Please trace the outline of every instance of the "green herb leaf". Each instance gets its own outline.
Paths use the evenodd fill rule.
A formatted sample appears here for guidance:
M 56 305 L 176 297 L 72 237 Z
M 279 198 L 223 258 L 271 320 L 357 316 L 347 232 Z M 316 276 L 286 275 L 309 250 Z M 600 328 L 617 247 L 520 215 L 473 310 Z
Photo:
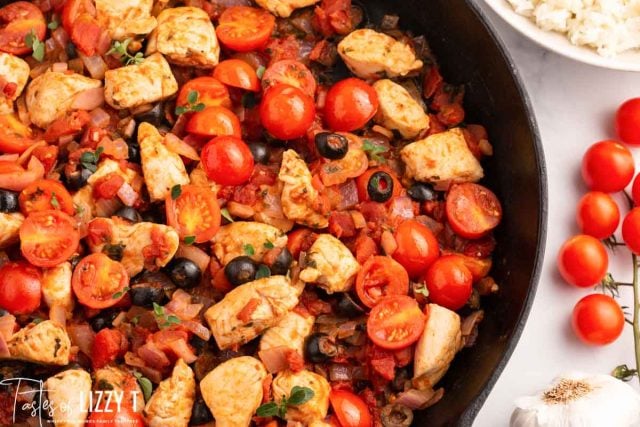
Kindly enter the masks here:
M 228 220 L 230 222 L 234 222 L 234 221 L 229 212 L 227 208 L 223 208 L 222 210 L 221 208 L 221 216 Z
M 32 320 L 32 323 L 37 324 L 41 323 L 44 320 L 41 318 L 37 317 Z
M 153 310 L 155 315 L 158 316 L 164 316 L 164 308 L 156 303 L 154 301 L 153 306 Z
M 207 106 L 203 103 L 197 103 L 199 97 L 199 93 L 195 90 L 188 91 L 187 100 L 187 105 L 183 106 L 176 106 L 175 111 L 176 114 L 179 115 L 189 112 L 198 112 L 203 111 Z
M 181 115 L 185 113 L 188 110 L 183 106 L 176 106 L 175 110 L 175 114 L 177 115 Z
M 171 189 L 171 197 L 174 201 L 175 200 L 182 194 L 181 185 L 177 184 L 178 185 L 174 185 Z
M 206 106 L 204 103 L 200 103 L 193 105 L 191 109 L 194 112 L 200 112 L 204 110 Z
M 121 42 L 116 40 L 112 44 L 110 50 L 106 52 L 106 55 L 110 55 L 114 54 L 118 55 L 121 62 L 125 65 L 136 65 L 142 63 L 144 60 L 144 56 L 142 52 L 138 52 L 134 55 L 131 55 L 128 51 L 128 47 L 132 40 L 130 37 Z
M 176 325 L 181 323 L 181 322 L 180 318 L 175 315 L 170 315 L 168 316 L 167 316 L 165 324 L 162 326 L 167 327 L 172 325 Z
M 423 297 L 428 297 L 429 295 L 429 294 L 428 290 L 424 284 L 420 285 L 422 286 L 416 287 L 414 289 L 414 294 L 419 294 L 425 296 Z
M 192 245 L 195 241 L 196 240 L 195 236 L 186 236 L 183 241 L 185 245 Z
M 199 95 L 198 91 L 194 90 L 192 90 L 188 92 L 187 98 L 187 102 L 190 104 L 194 104 L 197 102 Z
M 59 27 L 59 23 L 54 18 L 52 21 L 48 23 L 47 27 L 51 30 L 54 30 L 58 28 Z
M 243 250 L 245 254 L 249 256 L 253 256 L 255 254 L 255 250 L 252 244 L 246 244 L 244 245 L 243 246 Z
M 301 405 L 307 402 L 314 397 L 314 391 L 307 387 L 294 386 L 291 390 L 290 395 L 288 399 L 288 405 L 296 406 Z
M 139 385 L 142 390 L 145 401 L 145 402 L 149 400 L 151 396 L 153 388 L 151 381 L 140 373 L 136 371 L 134 371 L 134 375 L 137 380 Z
M 32 49 L 32 57 L 41 63 L 43 61 L 45 54 L 45 45 L 37 36 L 33 28 L 25 37 L 25 44 Z
M 367 154 L 370 159 L 379 163 L 384 163 L 387 161 L 380 155 L 389 151 L 387 147 L 380 145 L 372 143 L 371 140 L 364 139 L 362 150 Z
M 50 203 L 51 205 L 54 209 L 60 209 L 59 201 L 58 200 L 54 191 L 53 193 L 52 191 Z
M 135 315 L 130 321 L 131 324 L 136 325 L 138 324 L 140 319 L 141 315 Z
M 257 68 L 256 73 L 258 78 L 261 79 L 262 79 L 265 71 L 266 70 L 264 66 L 261 65 Z
M 272 249 L 276 246 L 270 241 L 268 240 L 263 244 L 264 248 L 268 249 Z
M 256 415 L 260 417 L 270 417 L 279 416 L 280 409 L 277 403 L 273 402 L 268 402 L 258 407 L 256 411 Z
M 130 288 L 128 287 L 124 287 L 122 291 L 117 292 L 112 295 L 112 299 L 120 299 L 124 294 L 130 290 Z
M 271 276 L 271 272 L 269 268 L 266 265 L 262 264 L 258 267 L 255 277 L 256 280 L 259 279 Z

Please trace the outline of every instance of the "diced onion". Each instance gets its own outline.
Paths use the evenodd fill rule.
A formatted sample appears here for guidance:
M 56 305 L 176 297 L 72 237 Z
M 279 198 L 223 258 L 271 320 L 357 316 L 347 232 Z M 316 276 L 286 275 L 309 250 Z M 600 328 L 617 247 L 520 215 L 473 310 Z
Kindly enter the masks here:
M 110 217 L 122 206 L 119 200 L 115 198 L 111 199 L 101 199 L 96 200 L 95 204 L 96 208 L 96 216 L 101 217 Z
M 164 138 L 164 142 L 168 149 L 175 153 L 185 157 L 192 160 L 199 160 L 199 156 L 197 152 L 193 147 L 186 143 L 182 140 L 172 133 L 167 133 Z
M 66 309 L 62 306 L 57 304 L 53 304 L 50 308 L 49 314 L 50 320 L 54 321 L 66 329 Z
M 109 124 L 110 120 L 110 116 L 106 111 L 101 108 L 95 108 L 90 114 L 91 117 L 90 122 L 91 126 L 102 128 L 104 128 Z
M 68 325 L 67 330 L 72 344 L 76 346 L 87 356 L 91 356 L 91 352 L 95 335 L 95 333 L 90 326 L 86 322 L 81 324 L 72 324 Z
M 190 245 L 180 244 L 176 253 L 175 257 L 186 258 L 192 261 L 199 267 L 200 271 L 205 272 L 210 262 L 210 256 L 204 251 L 196 246 Z
M 103 105 L 105 100 L 104 95 L 104 89 L 101 87 L 97 88 L 93 88 L 85 90 L 76 94 L 73 100 L 72 107 L 73 109 L 77 109 L 89 111 L 93 110 Z
M 122 185 L 118 191 L 117 194 L 121 201 L 127 206 L 131 207 L 135 204 L 139 197 L 138 193 L 126 182 L 122 184 Z
M 79 55 L 90 74 L 92 78 L 102 80 L 108 68 L 106 63 L 101 56 L 97 55 L 91 56 L 85 56 L 80 54 Z
M 68 67 L 68 64 L 65 62 L 57 62 L 52 65 L 52 71 L 57 72 L 63 72 L 67 71 Z

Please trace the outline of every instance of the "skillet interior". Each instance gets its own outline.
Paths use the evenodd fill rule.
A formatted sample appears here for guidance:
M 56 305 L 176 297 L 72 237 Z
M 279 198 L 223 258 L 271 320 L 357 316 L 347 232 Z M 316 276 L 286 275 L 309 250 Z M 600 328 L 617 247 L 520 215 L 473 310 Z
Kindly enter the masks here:
M 444 397 L 436 406 L 416 414 L 415 426 L 470 425 L 501 372 L 518 340 L 534 295 L 544 248 L 546 217 L 546 180 L 543 155 L 532 110 L 509 56 L 488 27 L 485 19 L 470 0 L 366 0 L 365 4 L 371 21 L 377 24 L 385 13 L 399 14 L 401 28 L 425 35 L 440 64 L 445 81 L 466 85 L 465 107 L 468 122 L 482 124 L 487 127 L 494 150 L 494 156 L 483 163 L 487 177 L 483 181 L 496 192 L 503 205 L 504 219 L 496 234 L 498 243 L 492 273 L 501 289 L 498 295 L 485 300 L 482 305 L 486 312 L 476 345 L 459 353 L 441 384 L 445 389 Z

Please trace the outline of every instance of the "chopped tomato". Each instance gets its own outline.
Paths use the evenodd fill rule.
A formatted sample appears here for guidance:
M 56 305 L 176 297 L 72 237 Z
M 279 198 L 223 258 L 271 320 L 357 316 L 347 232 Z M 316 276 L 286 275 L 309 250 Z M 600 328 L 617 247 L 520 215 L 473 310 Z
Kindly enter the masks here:
M 356 259 L 358 263 L 363 264 L 372 256 L 378 254 L 378 248 L 376 243 L 374 239 L 370 237 L 365 234 L 361 234 L 356 240 L 355 245 L 355 251 Z
M 117 195 L 118 191 L 122 186 L 125 182 L 124 178 L 116 172 L 113 172 L 101 178 L 100 178 L 94 183 L 93 190 L 93 194 L 96 198 L 100 199 L 111 199 Z
M 128 340 L 120 330 L 106 328 L 99 331 L 96 335 L 92 346 L 91 359 L 93 369 L 100 369 L 116 361 L 117 358 L 122 357 L 128 348 Z
M 232 104 L 230 96 L 227 87 L 214 77 L 202 76 L 191 80 L 184 84 L 180 90 L 176 102 L 176 106 L 185 106 L 189 104 L 189 94 L 193 92 L 197 93 L 197 99 L 196 104 L 201 103 L 208 107 L 222 106 L 230 108 Z
M 311 71 L 302 63 L 296 60 L 286 59 L 275 62 L 265 70 L 262 80 L 262 85 L 265 91 L 269 88 L 281 83 L 298 88 L 305 92 L 309 96 L 314 97 L 316 90 L 316 81 Z
M 19 230 L 21 253 L 32 264 L 39 267 L 53 267 L 69 259 L 77 249 L 80 237 L 74 219 L 66 213 L 56 210 L 48 210 L 32 213 L 25 219 Z
M 129 284 L 129 277 L 123 265 L 119 262 L 113 260 L 103 253 L 93 253 L 80 260 L 73 273 L 72 280 L 72 287 L 74 292 L 80 303 L 88 307 L 98 309 L 102 309 L 110 307 L 119 302 L 125 295 L 125 289 Z
M 203 187 L 191 185 L 183 185 L 179 196 L 174 198 L 169 194 L 165 202 L 167 220 L 168 224 L 175 228 L 182 239 L 191 236 L 195 237 L 195 243 L 203 243 L 209 241 L 216 233 L 220 226 L 221 218 L 219 206 L 214 193 L 207 187 Z
M 404 267 L 390 257 L 384 256 L 373 256 L 367 260 L 357 274 L 356 283 L 356 289 L 358 296 L 363 304 L 370 308 L 374 307 L 378 302 L 382 298 L 389 295 L 407 295 L 409 290 L 409 277 Z
M 401 349 L 414 343 L 420 338 L 425 326 L 425 317 L 415 299 L 404 295 L 393 295 L 381 298 L 376 306 L 372 309 L 369 317 L 367 321 L 367 332 L 370 339 L 377 345 L 383 348 L 393 350 Z
M 267 11 L 262 9 L 244 6 L 233 6 L 228 8 L 221 14 L 216 31 L 217 36 L 221 43 L 229 49 L 241 52 L 245 52 L 262 49 L 268 41 L 275 27 L 275 17 Z
M 446 198 L 446 213 L 449 224 L 454 231 L 461 236 L 470 239 L 476 239 L 488 233 L 498 225 L 502 216 L 502 209 L 499 200 L 493 192 L 485 187 L 474 183 L 464 183 L 455 185 L 451 187 Z
M 311 230 L 307 228 L 301 228 L 293 231 L 288 234 L 287 248 L 292 255 L 293 259 L 298 259 L 301 251 L 307 251 L 311 246 L 317 238 L 317 234 Z
M 68 113 L 67 115 L 56 120 L 47 128 L 43 136 L 46 142 L 56 142 L 60 137 L 78 134 L 89 122 L 91 118 L 88 112 L 83 110 L 79 110 Z
M 32 156 L 27 166 L 26 170 L 16 162 L 12 161 L 0 160 L 0 188 L 15 191 L 21 191 L 33 182 L 43 177 L 45 172 L 44 166 L 37 157 Z
M 34 182 L 27 186 L 21 193 L 19 197 L 20 209 L 25 216 L 37 211 L 52 210 L 60 210 L 69 215 L 75 215 L 75 210 L 72 197 L 63 185 L 58 181 L 47 179 L 43 179 Z
M 13 114 L 7 114 L 5 115 L 0 115 L 0 152 L 5 153 L 21 153 L 35 143 L 35 141 L 32 137 L 32 132 L 30 128 L 19 121 L 17 117 Z
M 56 164 L 59 152 L 58 146 L 38 146 L 33 149 L 32 154 L 35 157 L 41 162 L 45 169 L 45 173 L 49 173 L 53 169 Z
M 110 403 L 112 405 L 92 411 L 87 421 L 87 425 L 97 425 L 111 427 L 144 427 L 145 423 L 141 414 L 137 413 L 128 405 L 123 405 L 119 407 L 114 403 Z M 128 393 L 124 393 L 125 397 L 129 394 Z
M 387 381 L 393 380 L 395 376 L 395 369 L 397 366 L 396 359 L 393 352 L 382 348 L 374 344 L 367 348 L 367 354 L 368 362 L 375 374 Z M 406 347 L 406 349 L 410 349 L 413 347 Z
M 329 37 L 336 33 L 344 36 L 354 30 L 355 24 L 351 6 L 351 0 L 323 0 L 318 8 L 316 7 L 312 23 L 317 30 L 325 37 Z
M 88 56 L 92 56 L 96 54 L 104 54 L 108 48 L 108 44 L 107 34 L 100 25 L 96 19 L 96 14 L 95 5 L 91 2 L 84 0 L 68 0 L 65 5 L 62 16 L 62 23 L 66 31 L 79 51 Z
M 371 414 L 367 405 L 360 397 L 353 393 L 345 390 L 334 390 L 331 391 L 329 396 L 332 408 L 342 427 L 372 427 L 373 425 Z
M 228 59 L 219 63 L 215 68 L 213 72 L 213 77 L 218 79 L 221 82 L 229 86 L 256 92 L 260 91 L 260 81 L 254 68 L 248 63 L 239 59 Z
M 237 116 L 230 109 L 220 106 L 216 107 L 206 107 L 203 111 L 194 113 L 187 124 L 185 130 L 190 133 L 198 135 L 211 137 L 225 135 L 234 136 L 241 139 L 241 125 Z
M 26 36 L 33 32 L 39 40 L 43 42 L 46 34 L 46 23 L 44 15 L 38 7 L 26 1 L 17 1 L 0 8 L 0 51 L 16 55 L 22 55 L 28 53 L 32 50 L 26 43 Z
M 7 262 L 0 267 L 0 308 L 6 310 L 15 315 L 24 314 L 29 314 L 37 310 L 40 305 L 41 299 L 41 275 L 39 270 L 25 262 Z
M 355 223 L 352 216 L 349 212 L 341 211 L 334 211 L 330 213 L 328 229 L 330 234 L 331 234 L 338 238 L 348 238 L 356 236 L 356 230 Z
M 370 200 L 369 194 L 367 188 L 372 175 L 377 172 L 384 172 L 390 175 L 393 181 L 393 189 L 392 194 L 389 200 L 399 196 L 402 194 L 403 187 L 397 177 L 395 172 L 386 166 L 382 166 L 369 169 L 361 175 L 357 177 L 356 181 L 358 193 L 358 197 L 361 202 Z

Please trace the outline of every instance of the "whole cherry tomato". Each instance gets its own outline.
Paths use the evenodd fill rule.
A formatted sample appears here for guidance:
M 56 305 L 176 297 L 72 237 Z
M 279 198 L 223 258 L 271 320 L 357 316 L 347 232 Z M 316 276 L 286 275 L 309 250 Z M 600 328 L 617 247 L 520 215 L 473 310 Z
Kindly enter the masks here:
M 422 275 L 439 256 L 439 248 L 438 243 L 434 235 L 429 228 L 417 221 L 413 220 L 406 220 L 397 227 L 394 236 L 397 244 L 397 248 L 392 255 L 394 259 L 404 266 L 411 278 L 416 278 Z
M 473 276 L 462 258 L 456 255 L 444 255 L 432 263 L 425 275 L 425 281 L 429 294 L 429 299 L 435 303 L 451 310 L 457 310 L 465 305 L 472 293 L 472 288 Z
M 41 299 L 41 275 L 39 270 L 35 267 L 25 262 L 6 262 L 0 269 L 0 307 L 15 315 L 24 314 L 29 314 L 37 310 L 40 305 Z
M 358 395 L 346 390 L 331 390 L 329 398 L 334 412 L 340 423 L 341 427 L 371 427 L 373 424 L 371 415 L 366 403 Z
M 248 146 L 241 139 L 231 136 L 218 136 L 207 143 L 203 148 L 201 152 L 201 159 L 205 172 L 210 179 L 222 185 L 239 185 L 248 181 L 252 174 L 254 169 L 254 159 Z
M 622 226 L 622 236 L 625 243 L 632 252 L 636 254 L 640 254 L 640 208 L 636 207 L 631 210 L 624 218 Z
M 283 84 L 279 84 L 267 90 L 263 97 L 260 107 L 260 118 L 263 126 L 270 134 L 279 139 L 286 140 L 290 140 L 304 136 L 312 124 L 315 117 L 315 106 L 313 98 L 306 94 L 299 88 Z
M 364 81 L 357 78 L 349 78 L 340 81 L 332 86 L 327 93 L 324 110 L 324 114 L 325 122 L 331 130 L 350 132 L 364 127 L 367 122 L 372 119 L 378 109 L 379 103 L 377 95 L 373 87 Z

